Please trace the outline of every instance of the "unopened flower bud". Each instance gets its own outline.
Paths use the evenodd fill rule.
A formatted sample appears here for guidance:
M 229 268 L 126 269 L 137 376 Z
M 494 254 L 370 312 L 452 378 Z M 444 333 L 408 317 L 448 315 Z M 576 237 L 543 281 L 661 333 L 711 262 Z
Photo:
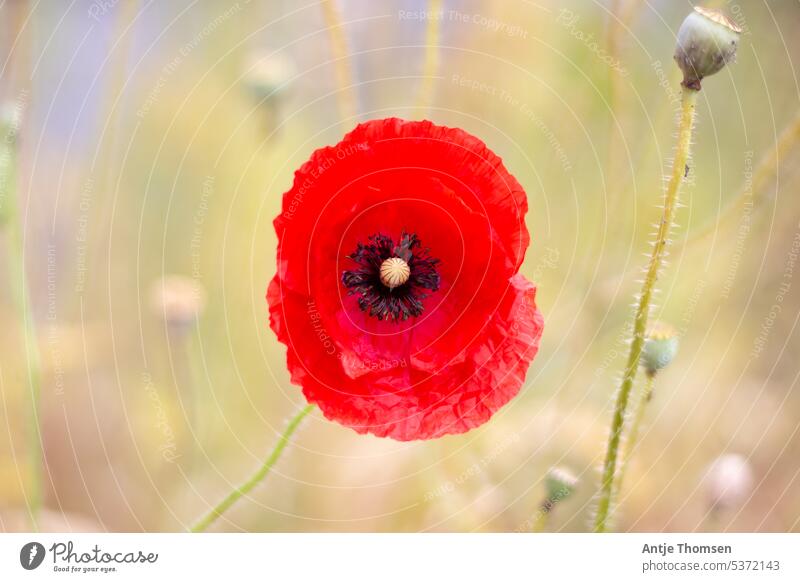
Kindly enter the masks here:
M 747 498 L 751 491 L 753 484 L 753 474 L 751 466 L 746 458 L 738 454 L 724 454 L 711 463 L 706 474 L 705 485 L 706 492 L 710 506 L 715 509 L 728 509 L 738 505 Z
M 275 54 L 270 56 L 253 56 L 249 62 L 243 81 L 245 88 L 257 102 L 275 96 L 284 91 L 288 82 L 295 74 L 295 68 L 293 62 L 280 54 Z
M 170 329 L 175 332 L 182 332 L 187 330 L 203 312 L 206 302 L 206 296 L 204 288 L 198 281 L 179 275 L 169 275 L 155 281 L 151 286 L 150 295 L 151 308 L 156 315 L 164 318 Z
M 675 59 L 684 74 L 683 86 L 700 91 L 702 79 L 718 72 L 735 58 L 742 30 L 720 11 L 696 6 L 693 12 L 684 20 L 678 32 Z
M 545 486 L 548 500 L 552 504 L 563 500 L 573 494 L 578 483 L 578 479 L 570 470 L 563 467 L 554 467 L 549 470 L 545 478 Z
M 677 331 L 671 325 L 661 322 L 655 322 L 651 328 L 646 337 L 641 357 L 641 364 L 649 375 L 653 375 L 670 364 L 677 353 L 679 343 Z

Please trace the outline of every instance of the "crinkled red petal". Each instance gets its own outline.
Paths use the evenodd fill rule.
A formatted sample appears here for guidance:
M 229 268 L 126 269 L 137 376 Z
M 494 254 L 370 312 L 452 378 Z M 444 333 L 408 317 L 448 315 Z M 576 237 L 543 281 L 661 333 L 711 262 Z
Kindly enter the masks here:
M 388 119 L 361 124 L 337 146 L 318 150 L 296 174 L 293 188 L 284 195 L 282 214 L 274 221 L 279 240 L 277 273 L 268 290 L 271 327 L 288 348 L 287 359 L 293 382 L 301 385 L 308 400 L 319 405 L 327 417 L 360 431 L 403 440 L 429 438 L 463 431 L 483 423 L 519 390 L 542 335 L 542 318 L 535 305 L 535 288 L 517 274 L 530 239 L 523 219 L 528 206 L 523 190 L 498 159 L 481 141 L 462 131 L 421 122 Z M 397 237 L 403 231 L 414 232 L 440 262 L 441 288 L 425 300 L 425 313 L 402 323 L 381 321 L 364 313 L 340 282 L 343 270 L 353 267 L 347 256 L 358 243 L 379 232 Z

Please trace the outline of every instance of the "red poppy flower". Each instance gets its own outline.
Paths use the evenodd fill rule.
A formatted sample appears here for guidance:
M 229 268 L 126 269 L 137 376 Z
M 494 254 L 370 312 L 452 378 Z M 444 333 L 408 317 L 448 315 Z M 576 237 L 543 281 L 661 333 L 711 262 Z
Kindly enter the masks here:
M 282 212 L 274 221 L 278 239 L 278 271 L 267 291 L 272 329 L 286 346 L 292 381 L 301 386 L 308 401 L 317 404 L 328 418 L 359 431 L 401 440 L 425 439 L 466 431 L 484 423 L 518 392 L 537 349 L 544 324 L 535 303 L 535 286 L 518 273 L 530 240 L 524 221 L 528 201 L 522 187 L 484 143 L 462 130 L 392 118 L 362 123 L 334 147 L 321 148 L 296 173 L 293 188 L 284 194 Z

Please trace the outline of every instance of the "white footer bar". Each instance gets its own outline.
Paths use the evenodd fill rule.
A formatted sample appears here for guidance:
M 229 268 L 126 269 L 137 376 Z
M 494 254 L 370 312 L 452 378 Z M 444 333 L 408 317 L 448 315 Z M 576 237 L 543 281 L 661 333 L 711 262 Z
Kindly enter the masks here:
M 242 580 L 407 581 L 418 582 L 453 580 L 460 581 L 603 580 L 686 580 L 721 581 L 750 580 L 767 581 L 800 580 L 800 534 L 325 534 L 0 534 L 0 580 L 185 580 L 196 574 L 201 579 Z

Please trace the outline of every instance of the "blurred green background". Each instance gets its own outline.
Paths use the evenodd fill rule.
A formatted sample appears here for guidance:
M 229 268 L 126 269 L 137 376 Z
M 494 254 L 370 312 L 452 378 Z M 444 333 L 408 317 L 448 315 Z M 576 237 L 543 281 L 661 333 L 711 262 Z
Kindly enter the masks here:
M 8 125 L 19 130 L 3 144 L 1 210 L 16 200 L 42 375 L 41 427 L 46 469 L 44 530 L 170 531 L 183 529 L 258 466 L 303 400 L 285 371 L 285 350 L 269 329 L 264 291 L 275 270 L 275 237 L 271 223 L 294 172 L 319 146 L 335 143 L 360 120 L 399 115 L 463 128 L 486 141 L 528 191 L 532 242 L 522 273 L 537 282 L 546 325 L 542 346 L 519 396 L 480 429 L 435 441 L 404 443 L 358 435 L 313 413 L 268 481 L 221 520 L 217 529 L 276 531 L 520 531 L 528 528 L 544 496 L 543 479 L 550 466 L 566 466 L 580 478 L 575 494 L 558 505 L 547 526 L 553 531 L 587 531 L 639 277 L 660 210 L 662 179 L 672 154 L 680 76 L 672 60 L 676 30 L 693 3 L 669 1 L 446 0 L 433 17 L 427 1 L 248 2 L 46 1 L 8 0 L 0 5 L 0 92 Z M 681 335 L 679 357 L 660 374 L 640 445 L 619 500 L 615 527 L 622 531 L 799 531 L 800 525 L 799 282 L 794 275 L 800 241 L 797 129 L 800 2 L 736 0 L 719 3 L 744 30 L 738 62 L 703 84 L 694 151 L 669 264 L 664 272 L 654 316 L 675 326 Z M 26 529 L 26 489 L 30 484 L 30 356 L 8 273 L 15 247 L 7 223 L 0 246 L 0 531 Z M 751 470 L 751 486 L 725 511 L 711 511 L 707 467 L 722 454 L 742 455 Z M 709 237 L 692 235 L 711 225 Z

